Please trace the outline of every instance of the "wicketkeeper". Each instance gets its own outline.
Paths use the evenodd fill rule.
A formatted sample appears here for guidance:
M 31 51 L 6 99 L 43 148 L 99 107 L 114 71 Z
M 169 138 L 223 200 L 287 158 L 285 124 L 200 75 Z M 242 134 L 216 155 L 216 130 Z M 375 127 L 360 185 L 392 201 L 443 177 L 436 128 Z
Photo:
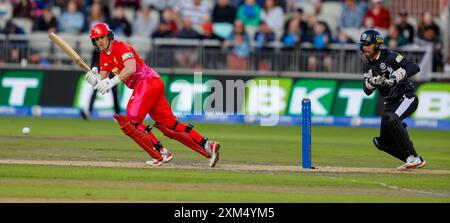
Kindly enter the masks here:
M 377 148 L 401 160 L 406 163 L 396 168 L 400 170 L 410 170 L 416 168 L 420 168 L 426 165 L 426 161 L 422 157 L 418 155 L 408 134 L 406 127 L 406 123 L 402 123 L 404 119 L 409 116 L 417 109 L 418 101 L 414 86 L 410 79 L 414 75 L 420 71 L 418 65 L 398 53 L 382 48 L 383 38 L 379 32 L 375 30 L 365 30 L 360 37 L 360 47 L 364 64 L 363 67 L 364 77 L 363 90 L 368 95 L 372 94 L 376 89 L 384 99 L 384 111 L 381 119 L 380 136 L 373 138 L 373 142 Z
M 95 67 L 86 74 L 86 80 L 97 90 L 103 94 L 107 93 L 111 88 L 122 82 L 133 91 L 126 108 L 126 116 L 116 114 L 114 116 L 124 133 L 130 137 L 146 151 L 153 159 L 145 163 L 154 166 L 159 166 L 172 160 L 172 155 L 161 143 L 151 131 L 152 125 L 144 125 L 143 122 L 147 114 L 156 122 L 153 126 L 160 130 L 166 136 L 180 142 L 209 159 L 209 166 L 213 167 L 218 163 L 220 146 L 219 142 L 211 141 L 197 132 L 192 125 L 186 125 L 177 120 L 165 96 L 164 85 L 158 73 L 154 71 L 151 67 L 147 66 L 135 51 L 132 46 L 122 41 L 114 40 L 114 36 L 108 25 L 104 23 L 99 23 L 92 27 L 90 33 L 90 37 L 96 50 L 100 52 L 100 58 L 99 73 Z M 107 78 L 110 72 L 115 74 L 114 78 Z

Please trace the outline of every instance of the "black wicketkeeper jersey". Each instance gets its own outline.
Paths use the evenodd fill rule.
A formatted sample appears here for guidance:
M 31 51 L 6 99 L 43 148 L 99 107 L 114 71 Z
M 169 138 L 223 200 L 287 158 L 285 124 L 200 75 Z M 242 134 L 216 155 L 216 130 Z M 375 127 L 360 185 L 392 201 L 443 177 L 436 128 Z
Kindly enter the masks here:
M 368 89 L 365 84 L 367 78 L 370 78 L 366 75 L 371 73 L 372 77 L 380 76 L 380 75 L 389 80 L 389 76 L 397 69 L 402 68 L 406 70 L 406 77 L 398 83 L 396 85 L 390 86 L 386 84 L 377 87 L 380 94 L 384 99 L 385 103 L 395 103 L 401 100 L 404 95 L 411 97 L 415 96 L 415 88 L 410 78 L 418 72 L 421 71 L 417 64 L 399 54 L 399 53 L 386 49 L 381 49 L 381 54 L 379 58 L 375 61 L 369 60 L 364 60 L 363 65 L 363 71 L 365 74 L 363 86 L 364 92 L 368 95 L 372 94 L 375 89 Z

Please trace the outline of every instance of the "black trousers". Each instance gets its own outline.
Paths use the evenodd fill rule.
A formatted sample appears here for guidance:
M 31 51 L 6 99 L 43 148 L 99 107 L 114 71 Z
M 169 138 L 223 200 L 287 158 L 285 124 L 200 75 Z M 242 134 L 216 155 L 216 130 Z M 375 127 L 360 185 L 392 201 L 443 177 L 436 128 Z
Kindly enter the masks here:
M 404 97 L 403 99 L 395 103 L 389 103 L 385 104 L 385 106 L 384 113 L 388 112 L 392 112 L 398 115 L 401 121 L 413 114 L 416 110 L 418 106 L 418 99 L 419 98 L 415 97 L 410 98 Z M 394 137 L 386 127 L 386 124 L 384 123 L 384 119 L 382 118 L 380 129 L 380 137 L 385 145 L 390 145 L 394 143 L 395 141 Z

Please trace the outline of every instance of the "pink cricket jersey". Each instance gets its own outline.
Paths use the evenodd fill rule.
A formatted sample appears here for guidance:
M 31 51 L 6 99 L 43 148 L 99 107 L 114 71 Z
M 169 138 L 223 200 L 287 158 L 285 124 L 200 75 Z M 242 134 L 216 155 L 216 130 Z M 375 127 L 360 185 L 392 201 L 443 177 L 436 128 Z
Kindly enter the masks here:
M 160 76 L 151 67 L 147 66 L 135 51 L 133 47 L 125 42 L 115 40 L 111 43 L 111 47 L 109 52 L 102 51 L 100 54 L 100 71 L 106 71 L 111 72 L 117 75 L 121 72 L 124 67 L 124 62 L 130 59 L 134 59 L 136 62 L 136 73 L 125 80 L 124 82 L 129 89 L 133 89 L 137 81 L 153 77 L 159 78 Z

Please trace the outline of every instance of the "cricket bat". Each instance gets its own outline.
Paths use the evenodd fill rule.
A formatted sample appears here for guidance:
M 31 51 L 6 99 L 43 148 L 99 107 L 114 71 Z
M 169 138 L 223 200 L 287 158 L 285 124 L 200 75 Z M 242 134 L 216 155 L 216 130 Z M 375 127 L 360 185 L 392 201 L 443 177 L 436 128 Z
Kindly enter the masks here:
M 71 59 L 77 63 L 77 64 L 83 71 L 88 72 L 91 70 L 91 69 L 81 57 L 78 53 L 76 53 L 70 45 L 60 37 L 56 34 L 52 32 L 52 33 L 49 34 L 49 38 L 63 50 Z

